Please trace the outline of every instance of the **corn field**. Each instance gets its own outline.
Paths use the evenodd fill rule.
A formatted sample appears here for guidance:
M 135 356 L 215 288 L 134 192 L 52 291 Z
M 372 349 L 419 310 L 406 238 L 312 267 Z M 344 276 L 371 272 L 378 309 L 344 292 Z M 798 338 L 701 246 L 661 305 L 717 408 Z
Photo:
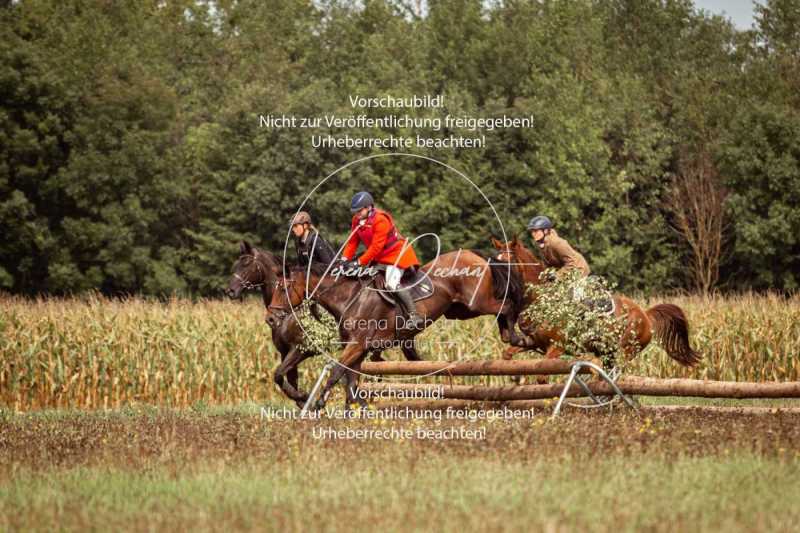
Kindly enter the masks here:
M 165 302 L 135 298 L 118 300 L 93 295 L 66 299 L 28 299 L 0 295 L 0 406 L 18 411 L 46 408 L 109 408 L 140 403 L 170 406 L 286 401 L 271 379 L 280 357 L 272 345 L 261 301 L 254 299 L 241 302 L 175 299 Z M 692 345 L 704 354 L 703 363 L 692 369 L 681 368 L 662 351 L 653 345 L 626 366 L 626 373 L 654 377 L 685 377 L 743 381 L 800 380 L 800 295 L 789 296 L 744 294 L 739 296 L 702 298 L 693 296 L 650 299 L 646 305 L 668 301 L 683 307 L 689 318 Z M 424 359 L 497 359 L 504 348 L 492 316 L 464 322 L 441 320 L 420 336 L 419 351 Z M 301 385 L 307 390 L 326 358 L 319 356 L 302 364 Z M 399 350 L 389 350 L 386 358 L 400 358 Z M 477 378 L 489 383 L 503 378 Z

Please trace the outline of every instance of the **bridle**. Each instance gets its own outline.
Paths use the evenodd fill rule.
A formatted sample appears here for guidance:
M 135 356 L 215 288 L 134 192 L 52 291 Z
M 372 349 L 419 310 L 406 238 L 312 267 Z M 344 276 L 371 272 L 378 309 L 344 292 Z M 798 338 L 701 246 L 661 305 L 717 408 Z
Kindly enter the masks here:
M 288 316 L 290 311 L 287 307 L 270 304 L 267 308 L 270 313 L 271 313 L 281 322 Z M 288 287 L 294 284 L 296 280 L 292 278 L 280 278 L 275 281 L 273 285 L 274 290 L 284 289 L 284 291 L 288 291 Z M 306 294 L 304 294 L 304 301 L 306 298 Z M 289 304 L 291 307 L 291 302 L 289 299 Z
M 275 281 L 273 287 L 276 290 L 283 290 L 288 293 L 289 287 L 294 285 L 297 280 L 291 277 L 287 278 L 284 277 Z M 290 309 L 285 306 L 279 305 L 274 305 L 270 304 L 267 309 L 277 317 L 281 321 L 288 316 Z M 332 289 L 336 284 L 332 284 L 316 292 L 319 294 L 323 294 Z M 303 301 L 310 299 L 307 290 L 307 286 L 304 286 L 303 293 Z M 289 307 L 294 309 L 294 307 L 289 299 Z
M 498 254 L 494 258 L 498 261 L 509 263 L 515 263 L 519 266 L 520 263 L 519 258 L 519 253 L 506 244 L 505 250 L 500 250 Z
M 507 262 L 511 262 L 515 260 L 518 254 L 507 247 L 505 251 L 501 251 L 494 257 L 498 261 Z M 507 259 L 504 259 L 503 256 L 507 256 Z
M 254 283 L 247 279 L 241 277 L 238 273 L 234 273 L 233 276 L 241 282 L 242 286 L 245 290 L 250 290 L 258 288 L 263 286 L 265 284 L 262 282 L 258 283 Z
M 542 267 L 543 265 L 538 261 L 531 262 L 519 261 L 519 253 L 507 246 L 504 250 L 500 251 L 495 257 L 496 260 L 508 263 L 513 263 L 519 272 L 523 273 L 525 267 L 532 266 L 537 266 Z M 505 255 L 507 259 L 503 259 Z
M 252 290 L 261 287 L 265 285 L 264 281 L 258 283 L 254 283 L 248 279 L 241 277 L 238 272 L 234 272 L 233 276 L 241 282 L 242 286 L 245 290 Z M 256 269 L 260 275 L 262 280 L 266 280 L 266 274 L 264 273 L 262 265 L 258 261 L 255 255 L 247 255 L 242 257 L 252 257 L 252 264 L 255 265 Z

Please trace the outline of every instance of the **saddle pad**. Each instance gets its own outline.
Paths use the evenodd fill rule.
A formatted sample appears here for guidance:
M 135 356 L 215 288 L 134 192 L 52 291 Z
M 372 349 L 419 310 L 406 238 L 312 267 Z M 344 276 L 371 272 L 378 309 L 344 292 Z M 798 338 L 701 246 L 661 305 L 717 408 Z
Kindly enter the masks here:
M 400 284 L 400 289 L 408 289 L 413 301 L 419 301 L 434 295 L 434 288 L 431 280 L 427 273 L 419 269 L 406 269 Z M 387 289 L 385 283 L 385 269 L 379 268 L 382 272 L 377 275 L 373 278 L 374 287 L 379 290 L 379 294 L 389 303 L 394 304 L 395 302 L 392 292 Z

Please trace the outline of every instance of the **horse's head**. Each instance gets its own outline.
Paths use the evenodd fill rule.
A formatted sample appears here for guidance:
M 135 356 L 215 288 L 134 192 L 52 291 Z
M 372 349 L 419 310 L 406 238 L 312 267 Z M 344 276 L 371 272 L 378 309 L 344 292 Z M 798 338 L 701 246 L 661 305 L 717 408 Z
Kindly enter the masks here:
M 243 240 L 240 244 L 240 255 L 234 264 L 232 270 L 232 274 L 225 293 L 231 298 L 238 299 L 241 295 L 242 291 L 257 288 L 274 283 L 277 266 L 276 262 L 264 252 L 252 247 L 249 242 Z
M 499 251 L 495 258 L 496 260 L 514 264 L 523 274 L 524 282 L 529 282 L 538 283 L 538 276 L 544 269 L 544 265 L 539 261 L 531 250 L 526 247 L 516 234 L 511 241 L 504 242 L 492 237 L 492 245 Z
M 275 327 L 281 323 L 293 310 L 301 306 L 305 297 L 306 275 L 304 269 L 292 269 L 288 277 L 285 276 L 280 278 L 276 281 L 271 300 L 266 313 L 266 321 L 271 327 Z
M 513 241 L 505 242 L 499 240 L 492 236 L 491 238 L 491 242 L 494 247 L 499 253 L 495 257 L 496 260 L 506 262 L 510 262 L 513 260 L 511 258 L 512 254 L 511 249 L 511 245 Z M 513 238 L 516 239 L 516 236 Z
M 509 262 L 518 262 L 518 256 L 522 255 L 529 259 L 533 259 L 535 262 L 535 257 L 533 255 L 524 245 L 516 234 L 511 241 L 504 242 L 492 237 L 491 240 L 492 244 L 499 252 L 495 257 L 498 261 Z

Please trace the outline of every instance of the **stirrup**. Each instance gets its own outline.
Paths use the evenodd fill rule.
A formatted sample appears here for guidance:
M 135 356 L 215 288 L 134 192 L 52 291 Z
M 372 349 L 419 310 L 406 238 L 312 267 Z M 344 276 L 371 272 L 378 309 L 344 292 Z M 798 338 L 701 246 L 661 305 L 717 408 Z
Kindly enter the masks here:
M 415 311 L 404 317 L 405 324 L 409 326 L 407 329 L 419 330 L 424 328 L 425 322 L 424 318 Z

